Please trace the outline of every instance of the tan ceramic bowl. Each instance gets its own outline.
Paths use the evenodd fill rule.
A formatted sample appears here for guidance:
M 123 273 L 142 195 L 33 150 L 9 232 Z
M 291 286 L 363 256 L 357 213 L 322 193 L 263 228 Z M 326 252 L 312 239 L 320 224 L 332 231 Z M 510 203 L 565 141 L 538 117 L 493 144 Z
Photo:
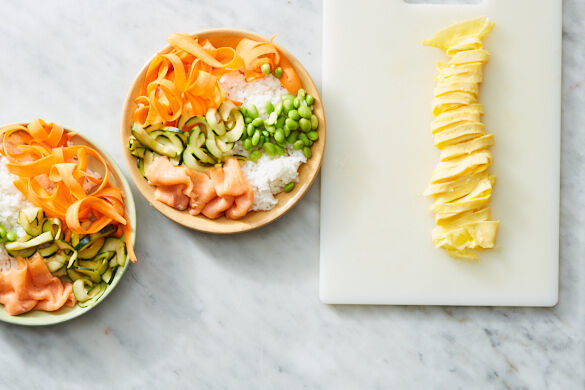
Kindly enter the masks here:
M 196 230 L 213 233 L 236 233 L 251 230 L 272 222 L 290 210 L 303 196 L 311 186 L 318 173 L 322 161 L 326 139 L 326 124 L 323 106 L 320 95 L 312 79 L 300 62 L 285 49 L 276 45 L 284 57 L 290 62 L 297 73 L 305 90 L 315 97 L 314 114 L 319 118 L 319 140 L 312 145 L 312 158 L 299 168 L 299 182 L 290 193 L 281 193 L 276 196 L 278 203 L 272 210 L 266 211 L 250 212 L 244 218 L 237 220 L 231 220 L 224 217 L 212 220 L 202 216 L 193 216 L 184 211 L 180 211 L 155 200 L 154 196 L 155 188 L 148 183 L 141 175 L 136 165 L 136 160 L 129 152 L 127 148 L 133 116 L 136 106 L 134 102 L 140 91 L 148 66 L 154 57 L 142 68 L 132 85 L 126 99 L 121 122 L 121 138 L 126 163 L 131 177 L 142 194 L 153 207 L 170 219 L 182 225 Z M 268 41 L 265 37 L 247 31 L 232 29 L 214 29 L 197 32 L 193 35 L 203 39 L 207 39 L 216 46 L 229 46 L 234 47 L 241 38 Z M 166 53 L 172 49 L 167 46 L 159 52 Z

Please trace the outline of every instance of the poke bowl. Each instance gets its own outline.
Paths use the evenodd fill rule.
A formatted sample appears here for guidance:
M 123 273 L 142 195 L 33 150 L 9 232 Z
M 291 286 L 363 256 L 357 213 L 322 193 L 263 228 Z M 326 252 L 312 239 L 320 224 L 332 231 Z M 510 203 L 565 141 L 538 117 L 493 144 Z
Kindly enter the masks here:
M 51 325 L 70 320 L 86 313 L 103 301 L 120 282 L 131 260 L 135 261 L 133 247 L 136 236 L 136 214 L 133 196 L 128 183 L 117 165 L 107 153 L 85 137 L 55 124 L 38 121 L 0 126 L 0 174 L 2 181 L 0 187 L 3 197 L 0 223 L 0 321 L 27 326 Z M 20 144 L 14 144 L 12 152 L 6 153 L 8 137 L 30 140 Z M 121 223 L 107 217 L 115 209 Z
M 233 29 L 213 29 L 190 34 L 173 34 L 167 39 L 170 44 L 153 56 L 138 74 L 127 95 L 121 122 L 121 138 L 126 164 L 132 179 L 141 193 L 154 208 L 173 221 L 196 230 L 213 233 L 236 233 L 251 230 L 272 222 L 290 210 L 306 193 L 318 175 L 325 147 L 326 135 L 326 122 L 320 95 L 308 72 L 292 54 L 269 39 L 251 32 Z

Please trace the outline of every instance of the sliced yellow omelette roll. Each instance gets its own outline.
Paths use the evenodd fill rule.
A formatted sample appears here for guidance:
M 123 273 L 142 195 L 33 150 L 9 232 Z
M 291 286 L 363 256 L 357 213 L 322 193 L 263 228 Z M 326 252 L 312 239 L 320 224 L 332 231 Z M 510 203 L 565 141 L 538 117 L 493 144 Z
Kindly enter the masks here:
M 424 194 L 434 199 L 430 210 L 434 213 L 437 226 L 432 231 L 432 241 L 436 246 L 445 250 L 453 257 L 471 261 L 479 260 L 476 249 L 494 248 L 499 221 L 491 221 L 489 205 L 496 177 L 488 172 L 492 162 L 492 153 L 488 150 L 494 143 L 493 134 L 489 134 L 481 120 L 484 110 L 482 105 L 478 103 L 479 85 L 483 80 L 482 68 L 489 58 L 489 54 L 483 47 L 482 40 L 488 36 L 495 24 L 484 16 L 452 25 L 438 32 L 433 38 L 423 41 L 424 45 L 436 47 L 444 51 L 449 58 L 449 62 L 437 64 L 432 110 L 435 117 L 431 125 L 431 131 L 434 137 L 434 146 L 441 150 L 440 159 L 432 175 L 430 184 Z

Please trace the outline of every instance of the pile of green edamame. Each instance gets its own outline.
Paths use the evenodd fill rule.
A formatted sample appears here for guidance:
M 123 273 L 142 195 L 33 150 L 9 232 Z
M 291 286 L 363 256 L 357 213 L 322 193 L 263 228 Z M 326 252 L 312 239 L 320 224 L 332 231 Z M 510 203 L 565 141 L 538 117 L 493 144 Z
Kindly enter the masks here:
M 4 242 L 5 240 L 9 242 L 14 242 L 17 238 L 17 234 L 16 232 L 12 230 L 8 231 L 3 227 L 5 226 L 0 225 L 0 244 Z
M 288 94 L 283 96 L 282 101 L 274 106 L 269 100 L 265 105 L 265 109 L 269 117 L 265 120 L 259 116 L 258 110 L 255 105 L 242 106 L 240 109 L 244 117 L 246 128 L 240 139 L 243 143 L 243 147 L 250 152 L 249 159 L 256 162 L 265 152 L 269 157 L 285 154 L 285 145 L 292 145 L 294 150 L 301 150 L 308 159 L 312 157 L 311 146 L 320 137 L 317 131 L 319 124 L 318 118 L 313 114 L 312 109 L 315 99 L 303 89 L 299 89 L 297 95 Z

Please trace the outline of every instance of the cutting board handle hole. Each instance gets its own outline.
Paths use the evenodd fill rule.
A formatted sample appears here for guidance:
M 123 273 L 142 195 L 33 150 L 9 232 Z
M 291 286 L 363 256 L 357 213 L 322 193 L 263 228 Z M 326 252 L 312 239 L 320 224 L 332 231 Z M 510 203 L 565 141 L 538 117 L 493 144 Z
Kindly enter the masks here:
M 450 5 L 454 4 L 463 5 L 475 5 L 480 4 L 485 0 L 402 0 L 406 3 L 411 4 L 422 4 L 445 5 Z

